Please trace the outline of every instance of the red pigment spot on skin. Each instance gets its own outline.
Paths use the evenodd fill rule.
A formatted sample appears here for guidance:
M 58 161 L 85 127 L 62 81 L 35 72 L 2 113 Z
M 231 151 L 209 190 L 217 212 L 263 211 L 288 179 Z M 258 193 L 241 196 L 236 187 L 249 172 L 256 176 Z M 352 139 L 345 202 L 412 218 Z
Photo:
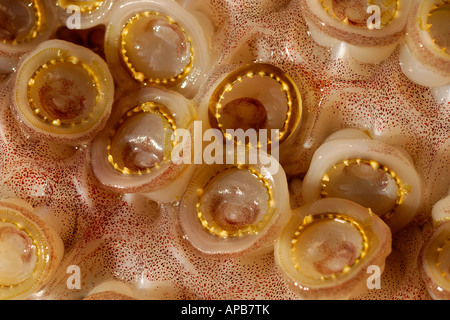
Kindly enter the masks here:
M 22 232 L 20 232 L 13 227 L 7 226 L 6 227 L 0 228 L 0 240 L 3 241 L 7 241 L 12 238 L 18 239 L 22 242 L 23 252 L 21 255 L 21 259 L 24 264 L 28 263 L 30 262 L 34 252 L 33 251 L 33 247 L 34 247 L 29 238 Z
M 40 106 L 52 119 L 72 119 L 80 115 L 86 107 L 86 97 L 79 92 L 76 87 L 74 81 L 66 79 L 61 79 L 52 83 L 45 83 L 39 90 L 39 100 Z
M 350 265 L 353 264 L 356 257 L 356 249 L 354 245 L 349 242 L 344 242 L 339 245 L 336 249 L 332 248 L 325 243 L 320 245 L 320 250 L 324 258 L 316 262 L 314 262 L 314 266 L 318 272 L 324 275 L 328 275 L 340 273 L 346 265 Z
M 40 205 L 48 197 L 52 195 L 53 191 L 53 187 L 48 179 L 48 173 L 44 170 L 41 175 L 40 173 L 27 168 L 27 169 L 20 170 L 14 173 L 8 180 L 4 181 L 4 185 L 9 187 L 15 194 L 16 196 L 25 200 L 30 204 L 34 206 Z
M 220 122 L 228 129 L 236 129 L 240 128 L 244 130 L 247 130 L 251 128 L 257 130 L 264 128 L 267 118 L 265 107 L 260 101 L 252 98 L 244 97 L 246 98 L 239 98 L 227 103 L 220 111 L 221 116 Z

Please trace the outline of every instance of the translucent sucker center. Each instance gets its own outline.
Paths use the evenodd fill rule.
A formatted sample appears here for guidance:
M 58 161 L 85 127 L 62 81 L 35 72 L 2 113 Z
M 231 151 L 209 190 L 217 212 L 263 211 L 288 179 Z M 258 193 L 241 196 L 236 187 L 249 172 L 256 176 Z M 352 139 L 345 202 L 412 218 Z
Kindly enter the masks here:
M 134 173 L 138 174 L 151 172 L 152 169 L 156 168 L 169 158 L 172 149 L 171 138 L 174 129 L 174 125 L 166 113 L 160 111 L 155 104 L 144 104 L 126 113 L 119 121 L 111 133 L 110 141 L 108 148 L 109 160 L 114 167 L 125 174 Z
M 96 104 L 97 94 L 96 84 L 93 78 L 80 64 L 76 64 L 66 61 L 61 61 L 48 64 L 40 69 L 29 82 L 29 98 L 30 104 L 36 115 L 40 116 L 43 120 L 50 122 L 56 125 L 69 125 L 78 123 L 89 117 Z
M 308 216 L 294 236 L 291 247 L 292 261 L 297 270 L 308 277 L 317 280 L 324 280 L 331 279 L 348 272 L 363 258 L 366 253 L 368 244 L 365 234 L 361 227 L 355 221 L 348 217 L 330 214 L 321 216 Z
M 25 280 L 32 274 L 36 266 L 37 259 L 36 250 L 36 246 L 26 232 L 18 229 L 16 225 L 6 222 L 0 222 L 0 286 L 16 285 Z
M 346 24 L 360 27 L 367 28 L 368 22 L 371 18 L 380 19 L 380 26 L 383 27 L 389 24 L 396 16 L 398 9 L 398 0 L 321 0 L 324 10 L 332 17 Z
M 259 142 L 262 138 L 259 134 L 267 134 L 263 141 L 271 141 L 275 139 L 279 140 L 288 131 L 292 102 L 287 92 L 287 86 L 279 80 L 274 73 L 266 73 L 261 71 L 257 75 L 250 72 L 235 79 L 230 79 L 230 83 L 224 85 L 223 90 L 218 97 L 218 101 L 214 106 L 215 110 L 210 110 L 210 119 L 224 134 L 228 138 L 232 138 L 226 130 L 234 130 L 241 129 L 245 131 L 251 129 Z M 279 133 L 273 136 L 271 130 L 278 130 Z M 244 143 L 238 136 L 233 137 L 239 142 Z M 259 129 L 267 129 L 265 133 Z M 213 96 L 212 100 L 217 99 Z
M 122 33 L 122 50 L 124 61 L 136 80 L 143 81 L 166 83 L 175 81 L 185 76 L 190 70 L 192 64 L 193 54 L 193 50 L 189 38 L 182 27 L 169 18 L 153 12 L 146 12 L 135 16 L 129 20 Z
M 267 114 L 263 104 L 256 99 L 243 97 L 245 98 L 238 98 L 231 101 L 224 105 L 219 112 L 221 116 L 221 122 L 225 129 L 241 129 L 245 130 L 252 129 L 259 130 L 265 127 L 267 118 Z
M 377 162 L 349 160 L 334 166 L 322 179 L 322 197 L 334 197 L 347 199 L 356 202 L 365 207 L 373 209 L 371 210 L 381 217 L 386 217 L 392 213 L 398 204 L 399 187 L 397 182 L 392 176 L 390 172 L 381 167 Z
M 431 38 L 435 44 L 448 54 L 450 54 L 450 2 L 443 2 L 433 7 L 428 16 L 427 26 Z
M 164 131 L 163 120 L 161 116 L 157 114 L 142 113 L 128 118 L 119 128 L 112 142 L 112 154 L 121 167 L 125 167 L 135 171 L 154 167 L 156 163 L 162 163 L 164 152 Z
M 41 27 L 41 11 L 40 2 L 35 0 L 2 0 L 0 3 L 0 42 L 16 44 L 29 41 L 37 35 L 37 33 Z
M 250 171 L 231 168 L 220 173 L 211 179 L 205 187 L 199 190 L 200 197 L 197 206 L 200 221 L 205 228 L 212 233 L 224 238 L 240 236 L 253 233 L 257 233 L 265 216 L 268 212 L 271 198 L 266 187 L 262 181 Z

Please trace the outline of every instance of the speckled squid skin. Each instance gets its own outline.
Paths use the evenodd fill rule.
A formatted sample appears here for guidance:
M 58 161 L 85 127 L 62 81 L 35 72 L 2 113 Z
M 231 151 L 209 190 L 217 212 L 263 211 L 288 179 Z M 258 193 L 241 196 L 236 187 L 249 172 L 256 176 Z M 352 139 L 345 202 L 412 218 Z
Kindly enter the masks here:
M 274 64 L 282 69 L 294 79 L 302 95 L 304 108 L 301 128 L 289 153 L 289 160 L 281 164 L 290 179 L 304 176 L 314 152 L 332 132 L 342 128 L 352 127 L 367 131 L 372 138 L 404 148 L 411 156 L 419 173 L 424 177 L 424 204 L 413 222 L 393 236 L 392 254 L 387 258 L 380 290 L 371 290 L 358 299 L 431 299 L 418 273 L 417 261 L 421 246 L 431 233 L 430 214 L 432 205 L 447 193 L 450 176 L 450 95 L 438 101 L 428 88 L 415 85 L 402 74 L 398 60 L 398 50 L 379 65 L 364 66 L 364 72 L 356 73 L 349 66 L 351 60 L 332 57 L 330 50 L 319 46 L 309 37 L 299 1 L 240 0 L 180 1 L 189 10 L 199 9 L 212 21 L 211 55 L 214 64 L 193 100 L 198 105 L 216 79 L 240 65 L 255 61 Z M 15 196 L 24 199 L 41 213 L 52 210 L 49 216 L 65 244 L 65 254 L 53 280 L 31 299 L 84 299 L 96 284 L 106 279 L 116 279 L 134 286 L 138 283 L 145 284 L 150 292 L 156 290 L 151 284 L 164 282 L 170 289 L 170 297 L 196 299 L 299 299 L 285 283 L 275 267 L 273 253 L 258 256 L 219 259 L 200 256 L 184 238 L 176 219 L 177 203 L 157 205 L 138 194 L 122 195 L 105 190 L 98 184 L 89 168 L 89 143 L 73 147 L 45 142 L 29 136 L 20 128 L 9 107 L 12 74 L 3 78 L 0 87 L 0 198 Z M 80 289 L 69 289 L 67 268 L 72 265 L 80 266 L 82 280 Z M 291 196 L 296 204 L 301 203 L 301 194 L 294 192 Z

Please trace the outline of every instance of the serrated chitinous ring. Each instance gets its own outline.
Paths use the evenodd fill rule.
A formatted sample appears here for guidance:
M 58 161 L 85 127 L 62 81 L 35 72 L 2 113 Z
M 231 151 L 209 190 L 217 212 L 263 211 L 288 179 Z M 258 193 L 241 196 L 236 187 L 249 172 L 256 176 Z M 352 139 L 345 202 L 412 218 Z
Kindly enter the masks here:
M 450 222 L 445 222 L 438 226 L 422 248 L 419 260 L 419 268 L 421 272 L 421 276 L 425 283 L 428 291 L 433 299 L 441 300 L 446 300 L 450 299 Z
M 359 0 L 357 5 L 344 1 L 318 0 L 300 0 L 304 16 L 312 34 L 314 40 L 323 46 L 331 47 L 338 41 L 342 41 L 361 49 L 375 50 L 379 46 L 391 51 L 395 49 L 395 45 L 403 34 L 412 1 L 402 0 L 387 0 L 375 1 Z M 368 50 L 365 54 L 371 54 Z
M 418 262 L 420 272 L 421 276 L 425 283 L 428 291 L 434 299 L 438 299 L 446 300 L 450 299 L 450 193 L 434 205 L 432 209 L 432 218 L 435 229 L 429 238 L 425 243 L 422 248 Z
M 164 151 L 163 162 L 170 160 L 171 152 L 177 143 L 177 139 L 171 139 L 171 135 L 176 133 L 177 127 L 174 119 L 166 107 L 156 102 L 150 101 L 141 104 L 131 109 L 122 116 L 114 127 L 110 131 L 110 135 L 107 146 L 107 154 L 108 160 L 112 166 L 122 174 L 135 174 L 140 175 L 152 172 L 152 168 L 147 168 L 144 170 L 131 170 L 125 166 L 121 166 L 115 161 L 111 151 L 112 149 L 112 142 L 120 126 L 130 117 L 143 113 L 153 113 L 159 115 L 162 119 L 164 124 L 167 124 L 164 127 L 165 137 L 166 135 L 165 141 L 171 141 L 171 147 L 165 146 Z M 155 164 L 156 168 L 161 167 L 159 163 Z
M 331 54 L 335 57 L 341 57 L 347 54 L 358 62 L 366 64 L 378 64 L 388 58 L 394 52 L 403 36 L 409 12 L 413 1 L 403 0 L 383 0 L 377 1 L 359 0 L 355 1 L 307 0 L 299 0 L 312 39 L 320 46 L 333 48 Z
M 388 0 L 382 1 L 381 6 L 379 5 L 379 1 L 372 0 L 360 1 L 366 5 L 359 7 L 352 2 L 348 3 L 343 1 L 325 0 L 321 0 L 322 7 L 326 12 L 329 15 L 333 18 L 347 25 L 352 25 L 365 28 L 367 27 L 367 21 L 371 14 L 366 11 L 372 6 L 377 6 L 380 10 L 381 17 L 380 27 L 385 27 L 394 19 L 398 12 L 400 0 Z M 351 9 L 357 14 L 354 18 L 351 14 Z
M 450 17 L 450 1 L 434 0 L 426 0 L 428 1 L 423 1 L 419 9 L 417 23 L 419 27 L 429 39 L 432 43 L 431 45 L 437 53 L 439 53 L 450 58 L 450 41 L 448 38 L 449 25 L 448 21 Z M 442 32 L 447 34 L 438 34 Z
M 93 112 L 89 113 L 86 117 L 78 120 L 65 122 L 56 117 L 52 117 L 48 114 L 46 115 L 44 110 L 37 106 L 32 96 L 33 96 L 32 91 L 37 79 L 40 75 L 41 72 L 45 72 L 50 68 L 57 67 L 66 63 L 74 66 L 72 67 L 82 70 L 93 80 L 92 86 L 96 89 L 96 103 L 98 103 L 101 97 L 101 95 L 97 88 L 99 87 L 98 79 L 91 68 L 74 56 L 71 56 L 67 54 L 62 54 L 58 53 L 58 57 L 47 62 L 41 65 L 30 78 L 28 82 L 28 88 L 27 92 L 29 105 L 37 117 L 38 117 L 43 121 L 57 127 L 73 127 L 89 120 L 89 119 L 93 114 Z
M 445 279 L 450 283 L 450 267 L 448 263 L 449 259 L 448 260 L 450 249 L 450 235 L 448 235 L 447 239 L 443 241 L 441 245 L 436 249 L 437 253 L 437 259 L 436 266 L 441 274 L 441 276 Z
M 265 227 L 270 220 L 273 213 L 273 194 L 271 190 L 270 182 L 265 179 L 265 177 L 253 168 L 247 165 L 238 165 L 235 167 L 228 167 L 219 171 L 202 187 L 197 190 L 197 202 L 196 206 L 198 219 L 204 229 L 210 233 L 223 239 L 245 236 L 251 234 L 256 234 Z M 260 181 L 266 190 L 267 196 L 267 205 L 268 209 L 267 212 L 262 219 L 255 224 L 248 224 L 234 231 L 228 231 L 223 228 L 213 221 L 209 221 L 204 215 L 201 210 L 202 196 L 209 183 L 217 176 L 233 168 L 241 170 L 248 170 L 254 178 Z
M 439 19 L 445 17 L 448 23 L 448 19 L 450 18 L 450 1 L 439 1 L 432 7 L 429 13 L 425 24 L 426 26 L 426 30 L 430 35 L 435 46 L 450 57 L 450 47 L 447 46 L 450 44 L 447 33 L 447 38 L 441 39 L 435 38 L 433 35 L 433 29 L 436 28 L 443 27 L 438 22 L 436 26 L 433 25 L 432 17 L 433 19 L 437 14 Z M 446 30 L 448 33 L 448 24 Z
M 447 196 L 437 202 L 433 207 L 431 213 L 432 218 L 434 227 L 436 228 L 437 227 L 441 224 L 446 222 L 450 222 L 450 192 Z
M 311 202 L 324 197 L 335 197 L 348 199 L 370 208 L 388 224 L 393 231 L 397 231 L 411 221 L 417 212 L 423 201 L 422 189 L 423 185 L 422 178 L 417 172 L 409 156 L 404 151 L 380 141 L 373 140 L 359 130 L 348 129 L 339 131 L 330 137 L 317 149 L 312 158 L 310 167 L 304 179 L 302 189 L 305 202 Z
M 42 6 L 44 6 L 40 0 L 30 0 L 22 1 L 24 0 L 16 1 L 20 3 L 23 2 L 26 7 L 30 8 L 33 13 L 34 22 L 31 28 L 24 35 L 20 36 L 15 36 L 10 39 L 3 38 L 2 41 L 3 43 L 7 43 L 15 45 L 29 42 L 36 38 L 41 29 L 43 22 L 44 17 L 43 10 Z
M 359 249 L 356 258 L 350 263 L 335 273 L 331 272 L 330 274 L 320 276 L 320 280 L 325 280 L 334 279 L 350 271 L 352 267 L 356 266 L 365 256 L 369 249 L 369 240 L 363 225 L 352 217 L 343 214 L 331 213 L 325 214 L 309 215 L 304 218 L 302 223 L 297 230 L 291 243 L 292 261 L 297 271 L 301 272 L 300 263 L 297 258 L 296 245 L 301 239 L 302 234 L 306 232 L 306 229 L 321 222 L 332 221 L 348 224 L 358 232 L 361 238 L 361 249 Z
M 9 299 L 23 299 L 37 291 L 51 279 L 62 257 L 64 248 L 62 241 L 59 236 L 31 211 L 31 207 L 16 199 L 11 199 L 0 202 L 0 243 L 1 241 L 0 253 L 2 261 L 0 268 L 0 300 Z
M 275 258 L 277 265 L 287 282 L 303 299 L 348 299 L 360 293 L 361 288 L 366 285 L 367 267 L 374 265 L 383 270 L 385 261 L 391 250 L 391 232 L 385 223 L 368 209 L 348 200 L 335 198 L 328 198 L 309 203 L 294 211 L 290 220 L 283 229 L 275 244 Z
M 120 89 L 125 90 L 132 90 L 139 86 L 157 84 L 164 86 L 181 93 L 189 98 L 193 98 L 206 77 L 211 61 L 210 56 L 209 21 L 189 11 L 176 1 L 165 1 L 145 0 L 139 1 L 125 0 L 119 5 L 112 7 L 109 13 L 109 22 L 106 26 L 104 49 L 106 60 Z
M 102 27 L 108 21 L 109 13 L 115 4 L 116 0 L 56 0 L 56 15 L 61 25 L 65 26 L 70 29 L 88 29 L 92 27 L 98 26 Z
M 132 91 L 115 102 L 112 113 L 104 129 L 97 134 L 91 145 L 91 167 L 96 178 L 105 188 L 114 192 L 127 193 L 140 193 L 157 202 L 169 202 L 178 201 L 190 177 L 190 173 L 194 166 L 190 166 L 184 161 L 177 162 L 176 154 L 192 143 L 191 139 L 181 133 L 190 133 L 193 128 L 193 122 L 196 118 L 196 111 L 194 105 L 180 93 L 161 87 L 150 86 L 137 89 Z
M 394 182 L 397 189 L 395 202 L 392 205 L 387 211 L 383 212 L 376 212 L 383 220 L 387 220 L 391 218 L 394 214 L 398 206 L 402 204 L 404 196 L 409 192 L 409 187 L 404 185 L 396 173 L 386 166 L 385 166 L 374 160 L 354 159 L 347 159 L 339 163 L 334 164 L 333 166 L 322 178 L 321 197 L 325 198 L 329 196 L 327 192 L 327 185 L 330 181 L 330 173 L 333 169 L 336 170 L 341 163 L 345 168 L 353 165 L 362 166 L 360 165 L 366 166 L 371 168 L 375 171 L 380 170 L 386 172 L 387 176 Z
M 190 39 L 183 27 L 171 18 L 158 12 L 146 11 L 137 14 L 128 20 L 128 21 L 122 30 L 120 40 L 120 53 L 123 61 L 127 67 L 128 71 L 130 72 L 134 79 L 142 83 L 149 83 L 164 84 L 173 83 L 187 76 L 191 72 L 194 59 L 194 49 Z M 127 53 L 126 44 L 127 46 L 127 36 L 130 29 L 134 23 L 140 19 L 150 18 L 151 20 L 152 17 L 165 19 L 171 25 L 180 30 L 183 35 L 185 36 L 186 42 L 189 46 L 189 52 L 190 54 L 189 61 L 183 66 L 182 71 L 175 75 L 168 77 L 162 77 L 152 76 L 140 71 L 134 65 Z
M 66 9 L 70 6 L 73 5 L 77 6 L 80 10 L 81 13 L 87 13 L 97 9 L 106 1 L 102 0 L 86 0 L 82 1 L 66 0 L 57 0 L 57 4 L 62 8 Z
M 105 63 L 100 57 L 83 47 L 59 40 L 51 40 L 44 42 L 31 52 L 19 65 L 14 86 L 11 105 L 13 112 L 24 124 L 29 134 L 46 140 L 52 140 L 70 144 L 75 144 L 85 141 L 89 141 L 104 125 L 111 111 L 114 93 L 113 79 Z
M 212 256 L 223 256 L 264 253 L 273 250 L 273 241 L 289 218 L 290 211 L 286 176 L 281 166 L 272 175 L 270 167 L 261 163 L 253 164 L 242 164 L 235 159 L 235 163 L 223 164 L 203 165 L 199 167 L 193 175 L 181 200 L 178 215 L 178 220 L 185 237 L 195 249 L 204 254 Z M 245 151 L 250 159 L 257 153 L 255 149 Z
M 208 113 L 209 120 L 212 126 L 220 129 L 224 137 L 229 140 L 233 138 L 225 131 L 231 128 L 226 128 L 221 119 L 222 115 L 221 112 L 227 104 L 224 105 L 224 100 L 226 95 L 232 92 L 234 87 L 238 87 L 244 81 L 249 81 L 254 78 L 266 78 L 272 80 L 280 89 L 285 98 L 284 105 L 276 106 L 277 110 L 281 112 L 280 108 L 286 108 L 286 111 L 282 112 L 285 116 L 281 128 L 267 128 L 270 129 L 279 129 L 279 133 L 277 138 L 279 145 L 289 138 L 299 124 L 302 113 L 301 101 L 301 97 L 297 87 L 293 80 L 279 68 L 270 64 L 258 63 L 254 63 L 238 68 L 225 77 L 214 90 L 209 100 Z M 273 137 L 268 137 L 267 142 L 268 146 L 272 143 Z M 246 96 L 242 98 L 250 98 L 258 100 L 257 98 Z M 265 107 L 262 101 L 257 103 Z M 252 128 L 256 130 L 261 128 Z
M 409 79 L 418 84 L 429 87 L 438 87 L 450 84 L 450 39 L 449 35 L 450 29 L 450 1 L 430 0 L 423 0 L 416 3 L 410 16 L 406 31 L 405 44 L 402 45 L 400 53 L 400 60 L 403 72 Z

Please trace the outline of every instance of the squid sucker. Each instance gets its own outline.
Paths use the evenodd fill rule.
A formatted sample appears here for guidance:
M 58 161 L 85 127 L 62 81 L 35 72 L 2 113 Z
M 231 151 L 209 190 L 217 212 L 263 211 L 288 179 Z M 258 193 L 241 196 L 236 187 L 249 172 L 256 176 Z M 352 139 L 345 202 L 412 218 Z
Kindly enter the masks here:
M 450 300 L 450 0 L 0 0 L 0 300 Z

